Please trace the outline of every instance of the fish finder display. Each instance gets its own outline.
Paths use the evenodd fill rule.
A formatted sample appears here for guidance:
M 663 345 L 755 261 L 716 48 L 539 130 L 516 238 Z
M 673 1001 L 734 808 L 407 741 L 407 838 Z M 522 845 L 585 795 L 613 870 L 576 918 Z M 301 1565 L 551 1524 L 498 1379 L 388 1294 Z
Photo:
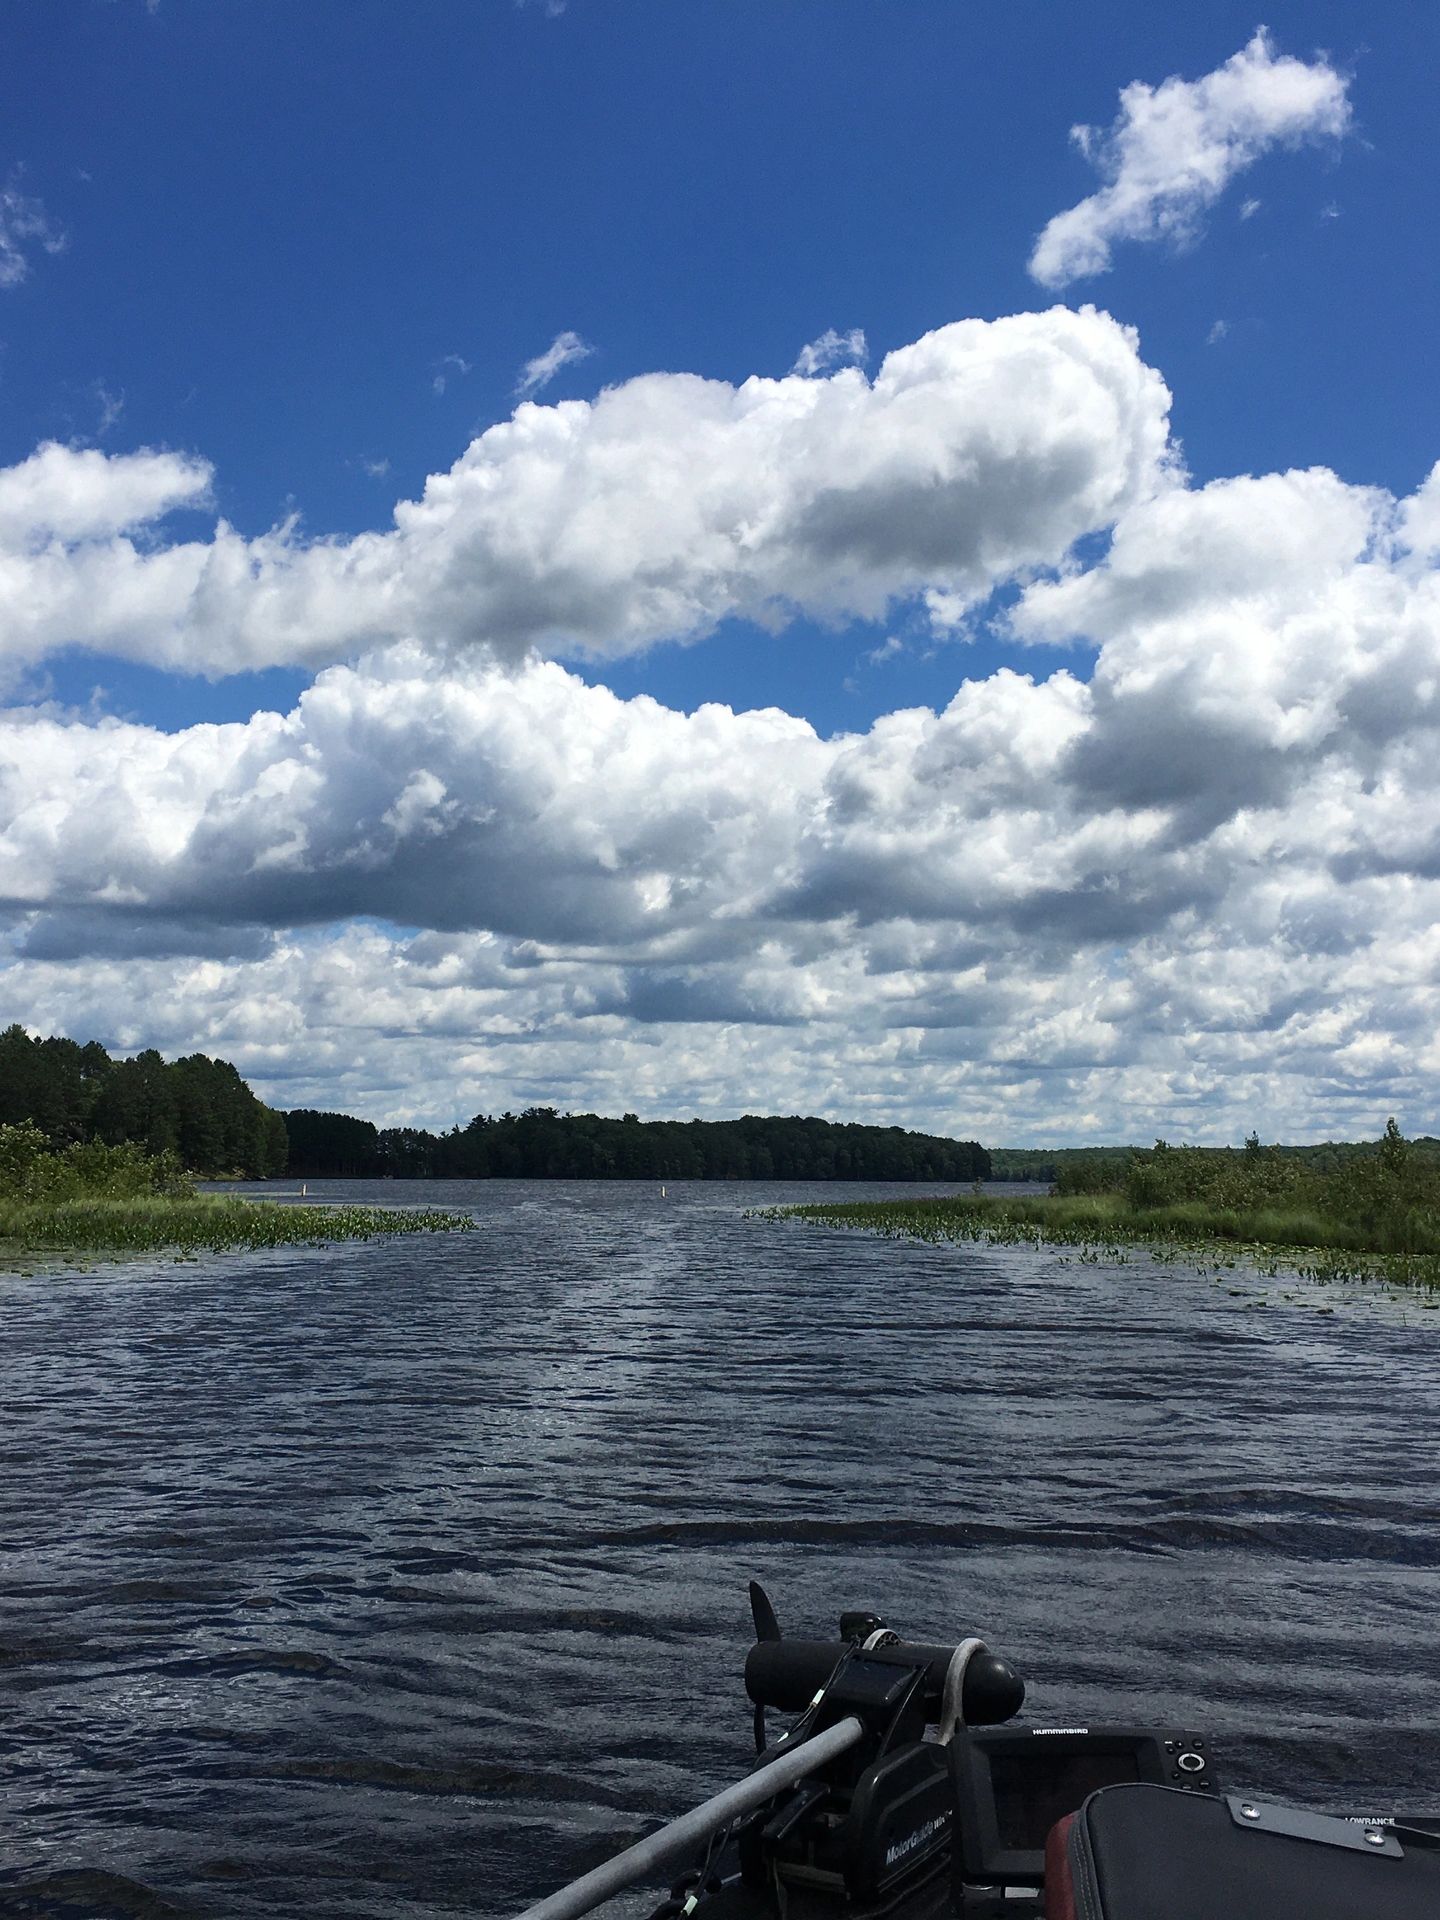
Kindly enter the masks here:
M 1066 1815 L 1076 1810 L 1091 1792 L 1112 1785 L 1137 1782 L 1141 1775 L 1135 1751 L 1037 1751 L 1033 1746 L 1028 1751 L 991 1752 L 989 1763 L 999 1841 L 1005 1849 L 1030 1850 L 1043 1847 L 1050 1828 Z
M 951 1742 L 952 1780 L 956 1797 L 959 1858 L 962 1876 L 973 1884 L 1043 1881 L 1045 1840 L 1052 1827 L 1101 1789 L 1146 1783 L 1186 1792 L 1215 1792 L 1209 1742 L 1203 1734 L 1172 1728 L 1107 1727 L 1019 1728 L 992 1726 L 958 1729 Z

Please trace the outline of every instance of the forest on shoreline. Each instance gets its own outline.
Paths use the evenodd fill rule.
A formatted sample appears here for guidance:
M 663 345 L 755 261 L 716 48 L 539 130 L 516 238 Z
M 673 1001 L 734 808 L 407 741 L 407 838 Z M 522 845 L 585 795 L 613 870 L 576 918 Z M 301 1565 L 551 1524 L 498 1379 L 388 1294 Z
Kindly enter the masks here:
M 409 1127 L 383 1127 L 350 1115 L 306 1109 L 279 1111 L 261 1103 L 231 1063 L 197 1053 L 167 1063 L 155 1049 L 116 1060 L 97 1042 L 32 1037 L 17 1023 L 0 1032 L 0 1126 L 34 1125 L 55 1151 L 92 1141 L 172 1157 L 187 1173 L 202 1178 L 405 1179 L 562 1178 L 973 1182 L 977 1180 L 1055 1184 L 1061 1194 L 1120 1189 L 1155 1153 L 1154 1147 L 996 1148 L 900 1128 L 796 1116 L 644 1121 L 534 1107 L 517 1114 L 479 1115 L 442 1133 Z M 1317 1178 L 1376 1157 L 1379 1141 L 1268 1147 L 1265 1152 Z M 1256 1163 L 1245 1148 L 1193 1148 L 1186 1163 L 1219 1180 L 1239 1161 L 1252 1179 Z M 1413 1165 L 1440 1169 L 1440 1140 L 1422 1136 L 1406 1143 Z
M 1004 1182 L 1037 1182 L 1053 1184 L 1064 1194 L 1123 1187 L 1132 1168 L 1153 1158 L 1156 1148 L 1166 1152 L 1170 1144 L 1162 1141 L 1150 1146 L 1105 1146 L 1062 1148 L 991 1148 L 992 1180 Z M 1376 1158 L 1382 1139 L 1363 1141 L 1330 1141 L 1298 1145 L 1270 1144 L 1264 1152 L 1294 1163 L 1315 1176 L 1336 1173 L 1351 1163 Z M 1212 1167 L 1218 1179 L 1227 1165 L 1260 1147 L 1259 1137 L 1253 1134 L 1243 1147 L 1184 1147 L 1185 1153 L 1199 1157 L 1198 1163 Z M 1417 1164 L 1434 1162 L 1440 1168 L 1440 1139 L 1421 1135 L 1405 1143 Z
M 82 1044 L 64 1037 L 33 1038 L 17 1023 L 0 1033 L 0 1127 L 33 1125 L 55 1151 L 93 1141 L 113 1148 L 130 1144 L 202 1178 L 449 1178 L 564 1178 L 973 1182 L 991 1177 L 988 1153 L 978 1143 L 910 1132 L 899 1127 L 834 1123 L 819 1118 L 749 1116 L 733 1121 L 641 1121 L 631 1113 L 616 1119 L 539 1107 L 493 1117 L 482 1114 L 441 1134 L 410 1127 L 381 1127 L 349 1115 L 305 1109 L 283 1112 L 260 1103 L 233 1065 L 198 1053 L 168 1063 L 154 1049 L 117 1061 L 97 1042 Z
M 1130 1240 L 1183 1252 L 1225 1243 L 1333 1275 L 1377 1272 L 1429 1286 L 1440 1285 L 1440 1140 L 1405 1140 L 1393 1119 L 1377 1142 L 1264 1147 L 1253 1133 L 1242 1149 L 1186 1147 L 997 1150 L 902 1129 L 794 1116 L 649 1122 L 540 1108 L 475 1118 L 440 1134 L 303 1108 L 284 1113 L 262 1104 L 231 1063 L 196 1053 L 168 1063 L 153 1049 L 115 1061 L 99 1043 L 34 1037 L 16 1024 L 0 1033 L 0 1270 L 58 1249 L 131 1252 L 162 1247 L 201 1249 L 469 1228 L 472 1216 L 396 1207 L 284 1206 L 196 1193 L 195 1178 L 568 1179 L 930 1183 L 964 1189 L 943 1198 L 807 1206 L 804 1218 L 926 1238 L 1031 1239 L 1111 1248 Z M 981 1182 L 1048 1184 L 1049 1194 L 984 1194 Z
M 440 1136 L 415 1129 L 381 1129 L 347 1116 L 300 1110 L 287 1115 L 291 1174 L 308 1177 L 505 1178 L 591 1179 L 972 1182 L 990 1178 L 989 1154 L 978 1144 L 873 1125 L 833 1123 L 819 1118 L 747 1116 L 734 1121 L 641 1121 L 632 1113 L 617 1119 L 537 1107 L 517 1115 L 479 1116 Z
M 55 1151 L 93 1142 L 110 1147 L 133 1145 L 153 1157 L 171 1156 L 186 1171 L 197 1176 L 273 1177 L 285 1171 L 289 1147 L 283 1115 L 260 1102 L 232 1064 L 197 1053 L 168 1063 L 153 1048 L 128 1059 L 113 1059 L 99 1042 L 80 1043 L 62 1036 L 35 1039 L 14 1023 L 0 1033 L 0 1127 L 35 1126 Z

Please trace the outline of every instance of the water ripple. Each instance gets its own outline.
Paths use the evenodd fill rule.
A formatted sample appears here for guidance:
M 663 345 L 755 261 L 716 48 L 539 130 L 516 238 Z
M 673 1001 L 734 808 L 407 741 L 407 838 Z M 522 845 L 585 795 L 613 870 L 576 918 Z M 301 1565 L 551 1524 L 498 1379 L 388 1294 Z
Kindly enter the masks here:
M 1221 1280 L 1139 1258 L 1101 1268 L 1038 1249 L 918 1246 L 743 1218 L 782 1190 L 489 1183 L 421 1195 L 476 1209 L 481 1231 L 452 1241 L 305 1249 L 0 1280 L 1 1722 L 0 1916 L 311 1916 L 313 1920 L 503 1914 L 736 1775 L 747 1762 L 745 1581 L 761 1576 L 794 1631 L 830 1632 L 841 1605 L 870 1605 L 923 1638 L 981 1630 L 1025 1670 L 1040 1714 L 1206 1724 L 1244 1785 L 1332 1806 L 1440 1805 L 1439 1354 L 1430 1320 L 1402 1299 L 1227 1271 Z

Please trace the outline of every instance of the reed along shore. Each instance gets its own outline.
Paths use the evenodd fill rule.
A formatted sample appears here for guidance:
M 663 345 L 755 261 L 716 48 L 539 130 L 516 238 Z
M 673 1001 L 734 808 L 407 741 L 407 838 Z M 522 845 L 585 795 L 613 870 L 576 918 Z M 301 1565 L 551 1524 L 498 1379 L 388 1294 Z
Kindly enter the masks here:
M 978 1192 L 881 1202 L 823 1203 L 774 1210 L 774 1215 L 927 1240 L 1052 1243 L 1118 1254 L 1129 1244 L 1197 1264 L 1231 1264 L 1239 1252 L 1265 1266 L 1325 1279 L 1383 1279 L 1424 1288 L 1440 1288 L 1440 1170 L 1432 1159 L 1414 1154 L 1392 1121 L 1372 1153 L 1321 1173 L 1280 1149 L 1264 1149 L 1252 1138 L 1244 1152 L 1225 1153 L 1158 1143 L 1153 1150 L 1074 1163 L 1050 1195 L 999 1195 Z
M 191 1252 L 249 1249 L 361 1239 L 385 1234 L 466 1230 L 475 1224 L 470 1214 L 441 1210 L 342 1205 L 294 1207 L 224 1195 L 201 1195 L 172 1154 L 148 1155 L 132 1144 L 110 1146 L 95 1140 L 53 1149 L 35 1126 L 26 1124 L 0 1128 L 0 1271 L 24 1270 L 38 1259 L 53 1261 L 56 1256 L 121 1255 L 163 1251 Z

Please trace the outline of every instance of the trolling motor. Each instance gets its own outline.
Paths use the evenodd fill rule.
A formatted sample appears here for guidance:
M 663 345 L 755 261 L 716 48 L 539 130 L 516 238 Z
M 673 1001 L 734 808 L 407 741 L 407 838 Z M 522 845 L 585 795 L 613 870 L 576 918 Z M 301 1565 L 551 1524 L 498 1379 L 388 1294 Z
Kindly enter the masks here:
M 943 1741 L 960 1725 L 995 1725 L 1017 1713 L 1024 1699 L 1023 1681 L 975 1637 L 950 1647 L 904 1642 L 876 1614 L 846 1613 L 836 1641 L 783 1641 L 772 1605 L 754 1582 L 749 1591 L 757 1639 L 746 1661 L 746 1689 L 755 1707 L 757 1761 L 749 1776 L 526 1911 L 520 1920 L 571 1920 L 697 1848 L 706 1849 L 700 1869 L 683 1880 L 658 1915 L 691 1915 L 700 1896 L 721 1889 L 710 1863 L 732 1836 L 737 1841 L 744 1887 L 773 1896 L 783 1908 L 814 1894 L 829 1906 L 837 1897 L 856 1912 L 881 1912 L 944 1871 L 949 1859 L 955 1806 Z M 786 1732 L 767 1744 L 766 1708 L 801 1716 Z
M 758 1639 L 746 1660 L 746 1690 L 755 1705 L 756 1745 L 762 1757 L 849 1721 L 860 1729 L 851 1745 L 745 1821 L 736 1832 L 742 1876 L 751 1889 L 773 1889 L 783 1910 L 803 1891 L 866 1913 L 885 1911 L 948 1867 L 956 1809 L 947 1748 L 958 1726 L 993 1726 L 1011 1718 L 1023 1705 L 1024 1685 L 1012 1668 L 973 1636 L 952 1647 L 905 1642 L 875 1614 L 852 1612 L 841 1615 L 839 1642 L 784 1641 L 764 1591 L 752 1582 L 751 1599 Z M 765 1744 L 765 1708 L 803 1714 L 774 1749 Z
M 1184 1728 L 1002 1725 L 1020 1711 L 1026 1690 L 1012 1668 L 973 1637 L 952 1647 L 905 1642 L 874 1613 L 845 1613 L 835 1641 L 784 1640 L 767 1596 L 751 1584 L 756 1641 L 746 1660 L 746 1688 L 755 1708 L 756 1762 L 749 1776 L 526 1911 L 520 1920 L 575 1920 L 606 1899 L 686 1857 L 700 1861 L 676 1881 L 652 1920 L 690 1920 L 703 1901 L 703 1920 L 1071 1920 L 1273 1920 L 1277 1913 L 1311 1914 L 1323 1920 L 1433 1920 L 1440 1911 L 1440 1816 L 1419 1814 L 1336 1817 L 1225 1792 L 1207 1736 Z M 767 1738 L 766 1709 L 799 1715 L 774 1741 Z M 720 1860 L 733 1845 L 740 1871 L 723 1875 Z

